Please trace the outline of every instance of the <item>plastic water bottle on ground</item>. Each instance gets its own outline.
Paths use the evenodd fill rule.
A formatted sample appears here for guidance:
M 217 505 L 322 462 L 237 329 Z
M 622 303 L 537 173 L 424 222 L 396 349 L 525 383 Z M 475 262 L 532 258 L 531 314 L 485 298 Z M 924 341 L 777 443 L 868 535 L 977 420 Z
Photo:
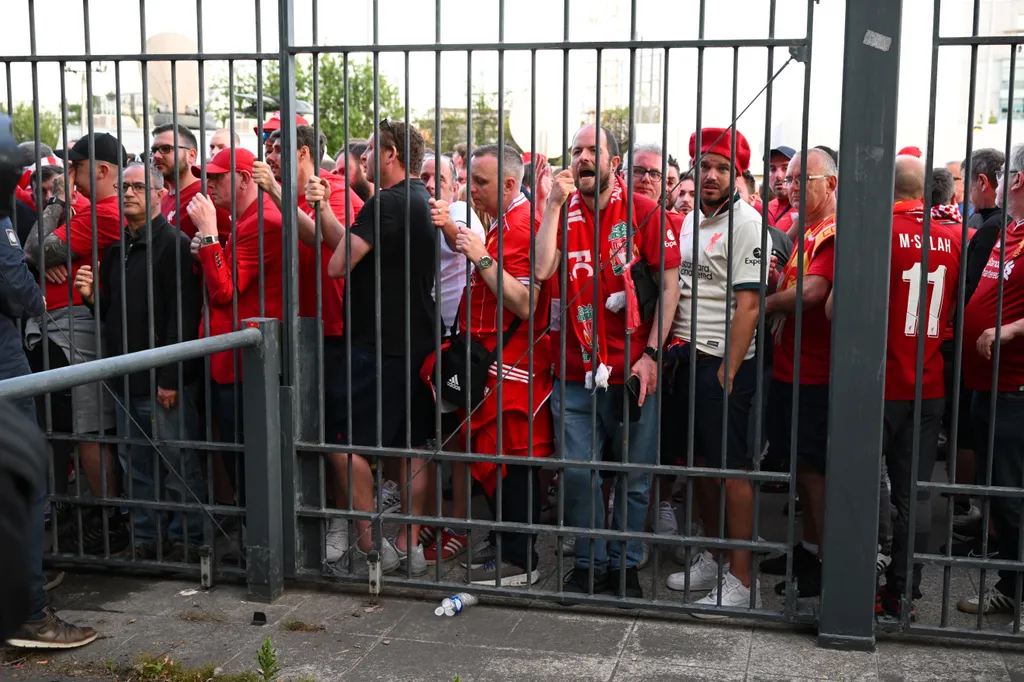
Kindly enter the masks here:
M 472 594 L 464 593 L 458 593 L 442 600 L 441 604 L 435 610 L 435 615 L 452 617 L 456 615 L 466 608 L 474 605 L 478 603 L 478 598 Z

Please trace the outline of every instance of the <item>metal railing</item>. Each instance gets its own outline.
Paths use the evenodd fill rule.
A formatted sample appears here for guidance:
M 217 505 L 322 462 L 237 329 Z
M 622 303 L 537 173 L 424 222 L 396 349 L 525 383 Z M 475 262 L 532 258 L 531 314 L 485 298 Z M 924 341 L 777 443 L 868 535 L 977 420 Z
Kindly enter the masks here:
M 334 215 L 345 230 L 334 249 L 324 249 L 324 217 L 318 209 L 312 215 L 312 229 L 293 208 L 304 204 L 305 181 L 322 173 L 318 165 L 300 166 L 296 116 L 299 87 L 308 77 L 314 139 L 330 124 L 333 139 L 345 151 L 355 139 L 380 131 L 382 118 L 413 120 L 412 64 L 434 66 L 434 119 L 422 127 L 440 155 L 443 130 L 442 90 L 466 91 L 464 129 L 458 132 L 469 153 L 479 144 L 483 117 L 473 117 L 477 94 L 495 89 L 498 125 L 492 140 L 500 147 L 514 141 L 532 159 L 538 157 L 538 110 L 543 107 L 560 110 L 560 158 L 551 174 L 568 167 L 578 121 L 571 107 L 580 74 L 572 59 L 581 54 L 593 59 L 595 101 L 586 103 L 588 122 L 607 122 L 610 110 L 601 79 L 624 62 L 629 82 L 628 102 L 614 102 L 630 113 L 620 155 L 631 169 L 631 151 L 642 136 L 635 123 L 638 49 L 659 52 L 663 59 L 660 146 L 663 197 L 669 189 L 670 129 L 691 121 L 670 107 L 670 74 L 693 92 L 692 110 L 698 150 L 709 124 L 723 125 L 730 143 L 729 195 L 743 182 L 736 167 L 737 131 L 763 130 L 762 151 L 754 150 L 751 169 L 768 180 L 774 104 L 779 97 L 776 78 L 787 69 L 804 68 L 800 89 L 790 87 L 790 101 L 800 108 L 799 144 L 795 145 L 805 160 L 817 141 L 810 130 L 811 74 L 816 0 L 806 4 L 800 37 L 779 37 L 777 0 L 764 2 L 765 21 L 760 38 L 709 38 L 709 2 L 693 2 L 692 33 L 678 39 L 640 40 L 637 0 L 624 0 L 629 32 L 608 41 L 577 31 L 574 13 L 587 3 L 551 3 L 561 39 L 506 40 L 506 12 L 513 5 L 499 0 L 496 38 L 471 43 L 472 36 L 442 36 L 446 15 L 439 0 L 423 13 L 433 16 L 434 32 L 419 42 L 381 42 L 381 28 L 388 23 L 384 0 L 368 2 L 371 34 L 364 43 L 328 44 L 320 34 L 323 3 L 313 0 L 309 42 L 301 43 L 291 0 L 278 0 L 276 16 L 265 16 L 260 1 L 254 1 L 255 44 L 250 49 L 214 54 L 204 49 L 204 0 L 196 0 L 197 53 L 154 54 L 147 51 L 147 3 L 139 2 L 140 52 L 94 53 L 85 0 L 85 53 L 42 56 L 37 49 L 35 1 L 28 0 L 30 54 L 0 56 L 5 65 L 8 109 L 14 108 L 12 84 L 29 73 L 35 102 L 49 67 L 61 68 L 61 127 L 66 135 L 69 119 L 63 72 L 69 64 L 85 63 L 88 102 L 95 100 L 92 67 L 97 62 L 114 63 L 114 83 L 119 96 L 123 65 L 141 64 L 143 100 L 149 101 L 149 67 L 154 62 L 168 62 L 172 92 L 172 121 L 178 123 L 179 71 L 196 64 L 200 121 L 210 113 L 206 83 L 222 70 L 228 97 L 225 128 L 235 135 L 240 94 L 254 99 L 258 161 L 278 160 L 281 212 L 279 235 L 267 191 L 260 190 L 256 210 L 256 256 L 239 254 L 240 219 L 253 205 L 243 202 L 235 184 L 221 206 L 224 247 L 233 284 L 244 267 L 254 267 L 259 315 L 281 320 L 240 321 L 243 292 L 234 285 L 220 312 L 231 318 L 232 333 L 49 370 L 49 352 L 35 376 L 0 382 L 0 398 L 46 395 L 42 420 L 52 443 L 191 448 L 205 464 L 203 489 L 192 502 L 141 499 L 110 494 L 105 467 L 98 495 L 61 494 L 54 480 L 51 500 L 77 510 L 78 552 L 59 551 L 52 558 L 82 564 L 245 576 L 253 598 L 274 600 L 287 579 L 368 584 L 374 594 L 400 585 L 439 592 L 468 591 L 523 600 L 626 606 L 654 612 L 725 615 L 818 626 L 820 644 L 840 648 L 871 648 L 879 631 L 1019 642 L 1020 607 L 1014 608 L 1012 633 L 980 612 L 968 622 L 951 611 L 952 588 L 978 577 L 978 601 L 984 603 L 986 572 L 1001 569 L 1016 572 L 1015 605 L 1022 602 L 1022 557 L 955 557 L 953 547 L 953 496 L 980 498 L 987 529 L 993 498 L 1019 500 L 1024 489 L 993 477 L 993 456 L 974 485 L 956 482 L 962 356 L 976 340 L 963 337 L 966 275 L 960 274 L 955 317 L 948 479 L 941 483 L 919 474 L 924 336 L 919 337 L 913 444 L 907 452 L 883 451 L 895 140 L 903 10 L 899 0 L 852 0 L 846 3 L 829 405 L 823 519 L 813 519 L 815 500 L 797 496 L 800 409 L 811 389 L 798 381 L 788 396 L 787 424 L 771 423 L 771 356 L 765 349 L 773 345 L 762 292 L 756 334 L 756 388 L 751 399 L 750 441 L 745 445 L 752 455 L 760 451 L 770 427 L 785 430 L 793 443 L 787 452 L 770 451 L 782 463 L 769 471 L 756 456 L 744 467 L 721 467 L 731 436 L 724 421 L 720 453 L 698 452 L 697 353 L 689 354 L 685 410 L 673 414 L 662 390 L 651 396 L 656 427 L 650 449 L 636 446 L 639 429 L 622 425 L 606 428 L 611 409 L 630 410 L 629 391 L 622 390 L 622 405 L 605 405 L 596 391 L 580 409 L 588 425 L 586 448 L 567 445 L 567 394 L 573 394 L 569 381 L 555 381 L 550 396 L 538 398 L 532 394 L 539 377 L 565 376 L 574 351 L 569 276 L 575 277 L 566 236 L 559 243 L 558 273 L 546 282 L 533 269 L 519 279 L 529 288 L 529 311 L 522 324 L 529 339 L 555 331 L 550 369 L 538 360 L 537 343 L 522 353 L 503 350 L 505 324 L 497 324 L 497 366 L 516 365 L 528 378 L 529 445 L 524 457 L 473 452 L 456 434 L 480 431 L 471 404 L 452 422 L 431 405 L 429 442 L 414 441 L 413 408 L 425 338 L 413 333 L 410 317 L 424 302 L 412 298 L 412 272 L 429 267 L 438 286 L 441 278 L 441 239 L 417 251 L 409 232 L 415 227 L 407 209 L 391 251 L 374 248 L 354 265 L 353 224 L 360 221 L 353 207 L 359 172 L 345 169 L 343 215 Z M 202 380 L 205 429 L 177 439 L 54 428 L 49 397 L 69 387 L 96 384 L 97 403 L 118 402 L 118 393 L 107 394 L 97 382 L 225 351 L 243 349 L 230 384 L 211 380 L 209 360 Z M 914 564 L 925 564 L 927 589 L 913 621 L 909 580 L 899 618 L 877 618 L 881 462 L 908 458 L 911 479 L 910 500 L 921 491 L 945 497 L 944 548 L 918 547 L 909 533 L 909 574 Z M 380 572 L 389 535 L 415 546 L 414 526 L 461 529 L 470 538 L 465 563 L 472 564 L 485 534 L 495 535 L 497 560 L 503 557 L 503 534 L 527 535 L 528 572 L 540 570 L 543 581 L 513 588 L 498 583 L 469 585 L 459 560 L 436 563 L 423 575 L 413 575 L 412 563 L 389 576 Z M 203 557 L 214 563 L 167 560 L 159 549 L 153 559 L 123 558 L 110 553 L 108 543 L 93 556 L 84 552 L 82 507 L 203 513 Z M 766 580 L 760 590 L 764 605 L 696 604 L 687 579 L 680 599 L 665 592 L 665 567 L 675 559 L 684 571 L 703 552 L 752 551 L 751 585 L 763 578 L 759 561 L 769 555 L 783 555 L 780 592 Z M 1013 112 L 1016 52 L 1024 36 L 986 36 L 979 33 L 982 0 L 974 0 L 971 36 L 940 36 L 941 0 L 935 0 L 926 165 L 935 166 L 939 50 L 971 49 L 965 185 L 971 175 L 979 49 L 1006 48 L 1010 60 L 1008 111 Z M 619 560 L 629 565 L 631 552 L 650 550 L 650 568 L 639 571 L 644 597 L 626 596 L 626 571 L 603 593 L 597 587 L 593 564 L 571 559 L 568 545 L 594 547 L 621 542 Z M 502 508 L 510 493 L 498 475 L 493 493 L 484 496 L 465 469 L 474 464 L 512 465 L 526 471 L 524 518 L 510 521 Z M 799 597 L 793 584 L 802 529 L 818 521 L 821 540 L 821 602 Z M 508 113 L 506 71 L 510 62 L 521 55 L 523 70 L 529 59 L 530 132 L 512 140 L 504 125 Z M 335 295 L 322 261 L 325 251 L 343 252 L 345 282 L 342 337 L 326 328 L 324 298 Z M 794 376 L 800 376 L 805 313 L 806 235 L 797 230 Z M 738 481 L 749 484 L 753 494 L 750 531 L 741 534 L 728 528 L 725 491 Z M 90 254 L 65 254 L 68 274 L 87 260 L 96 273 L 104 261 L 95 211 L 89 216 Z M 446 293 L 435 285 L 429 346 L 439 351 L 453 322 L 440 313 Z M 279 149 L 268 146 L 264 94 L 280 98 Z M 405 321 L 399 333 L 385 328 L 383 295 L 394 288 L 405 292 L 396 305 Z M 741 88 L 741 55 L 763 56 L 764 73 L 756 88 Z M 549 409 L 554 433 L 554 452 L 539 457 L 532 434 Z M 215 540 L 231 525 L 238 562 L 234 567 L 219 563 Z M 196 163 L 203 193 L 208 191 L 206 150 L 212 131 L 197 130 Z M 574 565 L 587 573 L 589 593 L 568 596 L 561 579 Z M 692 288 L 689 337 L 696 338 L 697 294 L 707 286 L 694 268 L 682 279 Z M 377 245 L 393 225 L 384 224 L 381 210 L 363 227 L 363 242 Z M 706 75 L 709 50 L 732 55 L 729 72 L 712 81 Z M 668 502 L 680 530 L 672 536 L 657 532 L 662 503 Z M 618 503 L 634 498 L 634 509 L 620 513 L 614 525 L 606 516 L 608 487 Z M 541 214 L 539 165 L 526 185 L 533 216 Z M 557 312 L 533 305 L 549 283 L 558 283 Z M 362 179 L 382 189 L 381 153 L 374 153 Z M 328 545 L 344 526 L 347 545 L 340 560 L 327 561 Z M 767 196 L 763 197 L 760 253 L 771 253 Z M 682 502 L 670 502 L 657 478 L 680 479 Z M 561 98 L 539 98 L 540 81 L 561 78 Z M 356 570 L 353 547 L 370 537 L 366 573 Z M 397 481 L 404 502 L 397 510 L 385 505 L 389 477 Z M 685 423 L 683 442 L 663 443 L 661 427 Z M 460 313 L 471 330 L 475 290 L 467 286 Z M 931 229 L 930 173 L 924 187 L 924 243 Z M 382 61 L 398 66 L 401 88 L 387 88 Z M 666 350 L 657 350 L 657 384 L 664 388 L 671 379 L 665 372 Z M 505 320 L 505 279 L 497 280 L 496 320 Z M 980 449 L 992 453 L 1000 445 L 991 419 Z M 993 412 L 998 408 L 998 342 L 992 392 L 983 392 Z M 690 252 L 700 253 L 700 223 L 709 219 L 696 210 Z M 179 229 L 188 209 L 178 196 L 168 220 Z M 505 271 L 504 231 L 496 230 L 497 272 Z M 927 319 L 928 284 L 920 279 L 918 319 Z M 729 354 L 734 313 L 723 309 L 725 352 Z M 511 441 L 503 419 L 497 419 L 495 452 Z M 405 413 L 394 434 L 385 435 L 384 421 L 389 412 Z M 537 72 L 546 53 L 561 56 L 561 69 Z M 353 306 L 373 299 L 375 307 L 371 315 L 353 321 Z M 178 254 L 172 266 L 178 282 L 194 265 Z M 711 120 L 704 99 L 713 96 L 729 103 Z M 667 211 L 651 212 L 661 235 L 673 225 Z M 264 92 L 270 63 L 276 67 L 280 92 Z M 276 20 L 276 50 L 266 50 L 263 31 Z M 498 380 L 492 389 L 502 416 L 508 389 Z M 646 340 L 624 335 L 624 356 L 631 356 Z M 158 282 L 147 254 L 149 311 Z M 239 81 L 252 65 L 254 92 L 239 93 Z M 679 64 L 695 57 L 696 75 L 679 79 Z M 602 172 L 609 150 L 598 144 L 592 164 Z M 384 178 L 399 184 L 417 179 L 418 171 L 405 166 L 401 177 Z M 673 324 L 666 311 L 659 310 L 654 325 L 660 333 Z M 595 242 L 601 268 L 617 257 Z M 394 153 L 407 160 L 412 150 L 409 133 Z M 445 57 L 465 59 L 465 71 L 444 68 Z M 792 209 L 801 225 L 807 216 L 806 196 Z M 204 294 L 203 330 L 210 330 L 211 300 Z M 1005 154 L 1010 157 L 1013 127 L 1012 112 L 1006 125 Z M 665 275 L 666 244 L 662 243 L 655 276 Z M 191 143 L 174 129 L 169 145 L 188 148 Z M 464 184 L 467 198 L 480 182 L 468 171 Z M 632 173 L 623 179 L 627 198 L 637 195 Z M 366 112 L 349 104 L 372 87 L 372 102 L 359 100 Z M 153 221 L 147 156 L 147 226 Z M 60 339 L 44 322 L 43 347 Z M 64 202 L 73 203 L 69 172 L 65 169 Z M 46 264 L 43 239 L 29 259 Z M 84 129 L 95 130 L 92 107 L 83 112 Z M 624 222 L 636 225 L 634 201 L 628 201 Z M 716 487 L 716 514 L 701 496 Z M 37 142 L 43 117 L 38 105 L 32 122 Z M 1017 256 L 998 246 L 998 267 Z M 529 242 L 529 262 L 538 256 L 536 229 Z M 635 235 L 627 233 L 620 249 L 632 254 Z M 324 85 L 340 91 L 324 109 Z M 231 144 L 230 167 L 235 172 L 240 148 Z M 966 253 L 969 237 L 965 210 L 961 249 Z M 372 82 L 357 81 L 365 58 Z M 731 243 L 736 225 L 731 211 L 725 233 Z M 506 161 L 500 153 L 495 177 L 505 177 Z M 149 138 L 149 108 L 143 106 L 143 132 Z M 356 427 L 367 427 L 370 439 L 352 438 Z M 97 338 L 102 337 L 100 318 L 88 321 Z M 567 498 L 567 480 L 585 490 Z M 807 163 L 802 164 L 798 186 L 807 187 Z M 147 327 L 152 346 L 157 344 L 152 314 Z M 497 68 L 482 72 L 477 66 L 494 58 Z M 505 215 L 506 197 L 497 199 L 496 215 Z M 411 190 L 398 194 L 397 202 L 409 206 Z M 768 258 L 761 258 L 760 277 L 768 276 Z M 731 284 L 736 274 L 731 260 L 725 278 Z M 179 394 L 189 385 L 179 369 Z M 434 199 L 447 199 L 436 181 Z M 45 268 L 38 268 L 40 286 L 46 286 Z M 386 336 L 401 348 L 384 350 Z M 797 520 L 798 501 L 803 503 L 804 521 Z M 122 318 L 122 334 L 127 339 L 129 320 Z M 118 185 L 127 168 L 117 163 Z M 77 476 L 84 472 L 80 457 L 75 459 Z M 682 140 L 675 157 L 686 158 Z M 725 579 L 725 566 L 718 567 L 718 581 Z M 544 518 L 534 511 L 547 502 Z M 95 204 L 95 168 L 90 179 Z M 165 176 L 174 188 L 179 175 Z M 910 504 L 909 528 L 917 513 Z M 753 119 L 763 102 L 763 119 Z

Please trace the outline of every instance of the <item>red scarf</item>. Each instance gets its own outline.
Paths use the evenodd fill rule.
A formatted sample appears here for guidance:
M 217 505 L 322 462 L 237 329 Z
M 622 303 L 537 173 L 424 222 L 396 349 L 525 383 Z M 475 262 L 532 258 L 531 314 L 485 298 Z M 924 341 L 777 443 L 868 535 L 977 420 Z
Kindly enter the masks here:
M 594 218 L 577 191 L 570 197 L 566 236 L 571 268 L 567 281 L 566 299 L 570 302 L 567 313 L 580 345 L 580 350 L 586 374 L 585 386 L 607 388 L 612 369 L 605 364 L 607 347 L 603 306 L 593 296 L 594 264 L 601 269 L 599 287 L 605 295 L 626 291 L 627 311 L 636 309 L 635 291 L 624 283 L 624 279 L 630 277 L 628 267 L 633 260 L 626 250 L 629 227 L 626 221 L 628 209 L 627 189 L 621 179 L 616 178 L 607 206 L 600 210 L 599 244 L 601 249 L 596 258 L 592 252 L 594 241 Z M 640 254 L 640 233 L 633 235 L 633 256 Z M 597 367 L 595 371 L 592 355 L 596 321 Z

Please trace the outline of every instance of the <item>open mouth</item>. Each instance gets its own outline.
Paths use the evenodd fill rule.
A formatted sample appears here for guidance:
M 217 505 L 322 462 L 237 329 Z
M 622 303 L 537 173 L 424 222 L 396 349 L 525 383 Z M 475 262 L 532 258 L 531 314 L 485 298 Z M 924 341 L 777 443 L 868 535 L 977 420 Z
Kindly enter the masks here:
M 579 174 L 581 178 L 592 178 L 596 177 L 596 173 L 592 170 L 579 170 Z

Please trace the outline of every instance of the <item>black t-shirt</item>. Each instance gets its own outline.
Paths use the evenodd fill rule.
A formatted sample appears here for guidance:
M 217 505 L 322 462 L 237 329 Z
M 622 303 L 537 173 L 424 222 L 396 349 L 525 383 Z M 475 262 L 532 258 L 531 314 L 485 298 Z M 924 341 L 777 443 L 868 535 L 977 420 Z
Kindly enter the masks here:
M 429 196 L 423 183 L 415 177 L 378 192 L 363 205 L 350 231 L 379 251 L 381 267 L 381 348 L 384 355 L 404 355 L 406 351 L 405 338 L 405 301 L 408 294 L 410 311 L 409 316 L 410 348 L 413 356 L 422 356 L 434 348 L 434 330 L 435 306 L 433 298 L 435 244 L 437 230 L 430 219 Z M 351 323 L 346 330 L 351 336 L 353 346 L 374 348 L 376 344 L 375 301 L 375 253 L 371 249 L 352 270 L 347 285 L 350 291 Z M 380 243 L 375 243 L 374 222 L 378 204 L 380 208 Z M 410 255 L 408 279 L 406 275 L 405 255 L 407 217 Z M 405 211 L 408 193 L 408 217 Z
M 964 267 L 966 272 L 965 277 L 965 305 L 969 301 L 977 286 L 996 242 L 1004 227 L 1002 209 L 986 209 L 988 214 L 984 221 L 975 233 L 968 244 Z

